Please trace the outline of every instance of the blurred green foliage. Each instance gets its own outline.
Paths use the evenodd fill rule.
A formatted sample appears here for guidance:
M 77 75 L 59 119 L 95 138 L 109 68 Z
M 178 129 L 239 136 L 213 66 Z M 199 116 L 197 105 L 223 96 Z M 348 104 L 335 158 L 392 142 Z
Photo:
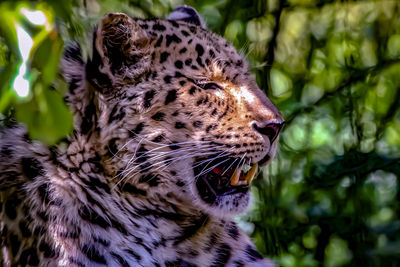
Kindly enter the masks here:
M 72 128 L 71 114 L 62 101 L 66 86 L 56 73 L 64 42 L 74 38 L 89 48 L 89 33 L 101 16 L 107 11 L 121 11 L 135 17 L 163 17 L 175 7 L 182 4 L 192 5 L 203 15 L 210 29 L 222 35 L 235 45 L 247 58 L 259 84 L 284 114 L 287 123 L 280 140 L 280 151 L 276 159 L 263 172 L 253 188 L 254 204 L 248 214 L 239 218 L 240 225 L 251 235 L 259 250 L 282 266 L 399 266 L 400 258 L 400 107 L 400 2 L 393 1 L 273 0 L 217 0 L 184 1 L 180 0 L 49 0 L 45 1 L 13 1 L 0 3 L 0 114 L 3 118 L 14 114 L 18 120 L 26 123 L 31 136 L 51 144 L 68 134 Z M 22 57 L 17 35 L 17 26 L 21 27 L 32 37 L 33 45 L 26 63 Z M 28 65 L 24 77 L 29 83 L 29 96 L 19 97 L 13 85 L 23 63 Z M 23 8 L 30 10 L 41 10 L 46 17 L 45 25 L 36 25 L 22 12 Z

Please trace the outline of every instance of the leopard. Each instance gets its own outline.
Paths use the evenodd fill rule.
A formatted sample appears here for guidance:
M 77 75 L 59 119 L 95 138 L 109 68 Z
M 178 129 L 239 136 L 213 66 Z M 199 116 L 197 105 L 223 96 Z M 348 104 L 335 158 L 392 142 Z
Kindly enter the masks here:
M 155 18 L 151 19 L 135 18 L 123 13 L 107 13 L 94 28 L 89 53 L 83 53 L 83 46 L 73 40 L 66 48 L 59 68 L 68 86 L 65 100 L 72 112 L 74 129 L 68 137 L 55 145 L 48 145 L 31 137 L 23 123 L 14 122 L 2 126 L 0 137 L 0 202 L 1 260 L 3 266 L 187 266 L 275 266 L 273 262 L 260 254 L 248 235 L 238 225 L 235 216 L 246 211 L 251 203 L 251 183 L 263 166 L 269 163 L 276 154 L 279 134 L 284 122 L 282 114 L 258 86 L 245 58 L 224 38 L 208 30 L 203 19 L 195 9 L 189 6 L 180 6 L 173 10 L 166 19 Z

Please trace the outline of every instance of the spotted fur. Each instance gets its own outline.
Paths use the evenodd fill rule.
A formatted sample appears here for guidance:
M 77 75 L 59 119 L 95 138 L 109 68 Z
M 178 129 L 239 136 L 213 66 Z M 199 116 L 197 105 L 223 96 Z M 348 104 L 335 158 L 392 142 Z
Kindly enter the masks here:
M 110 13 L 105 16 L 94 33 L 93 53 L 90 59 L 84 61 L 77 43 L 66 49 L 62 69 L 70 88 L 66 100 L 74 113 L 75 131 L 68 137 L 67 146 L 51 147 L 29 139 L 23 125 L 15 125 L 2 130 L 0 142 L 1 246 L 0 255 L 4 266 L 255 266 L 272 266 L 271 262 L 262 258 L 249 239 L 232 220 L 233 215 L 244 211 L 250 203 L 249 193 L 222 197 L 208 203 L 199 197 L 193 170 L 195 159 L 202 156 L 231 157 L 265 164 L 275 153 L 277 143 L 259 128 L 266 122 L 282 122 L 280 114 L 250 76 L 246 62 L 226 40 L 208 31 L 197 13 L 191 7 L 180 7 L 171 14 L 168 20 L 153 20 L 133 19 L 122 13 Z

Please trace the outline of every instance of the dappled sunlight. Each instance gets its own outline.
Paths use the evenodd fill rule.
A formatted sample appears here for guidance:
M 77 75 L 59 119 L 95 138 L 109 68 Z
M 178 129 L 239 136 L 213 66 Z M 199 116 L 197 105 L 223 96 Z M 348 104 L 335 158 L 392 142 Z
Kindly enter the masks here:
M 33 40 L 25 30 L 20 26 L 16 24 L 16 29 L 17 35 L 18 45 L 22 60 L 18 73 L 15 79 L 13 84 L 13 88 L 18 95 L 18 96 L 23 98 L 28 96 L 30 91 L 30 83 L 26 76 L 28 76 L 27 70 L 27 66 L 30 52 L 33 46 Z

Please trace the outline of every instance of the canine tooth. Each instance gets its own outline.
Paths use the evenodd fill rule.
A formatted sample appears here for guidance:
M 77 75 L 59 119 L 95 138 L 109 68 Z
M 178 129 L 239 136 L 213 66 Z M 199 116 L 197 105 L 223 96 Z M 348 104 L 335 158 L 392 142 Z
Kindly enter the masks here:
M 235 186 L 235 184 L 236 186 L 238 182 L 240 177 L 241 169 L 235 169 L 235 170 L 232 176 L 231 177 L 231 185 Z
M 246 175 L 245 179 L 248 185 L 249 184 L 250 184 L 254 177 L 257 169 L 258 168 L 258 164 L 256 162 L 251 168 Z

